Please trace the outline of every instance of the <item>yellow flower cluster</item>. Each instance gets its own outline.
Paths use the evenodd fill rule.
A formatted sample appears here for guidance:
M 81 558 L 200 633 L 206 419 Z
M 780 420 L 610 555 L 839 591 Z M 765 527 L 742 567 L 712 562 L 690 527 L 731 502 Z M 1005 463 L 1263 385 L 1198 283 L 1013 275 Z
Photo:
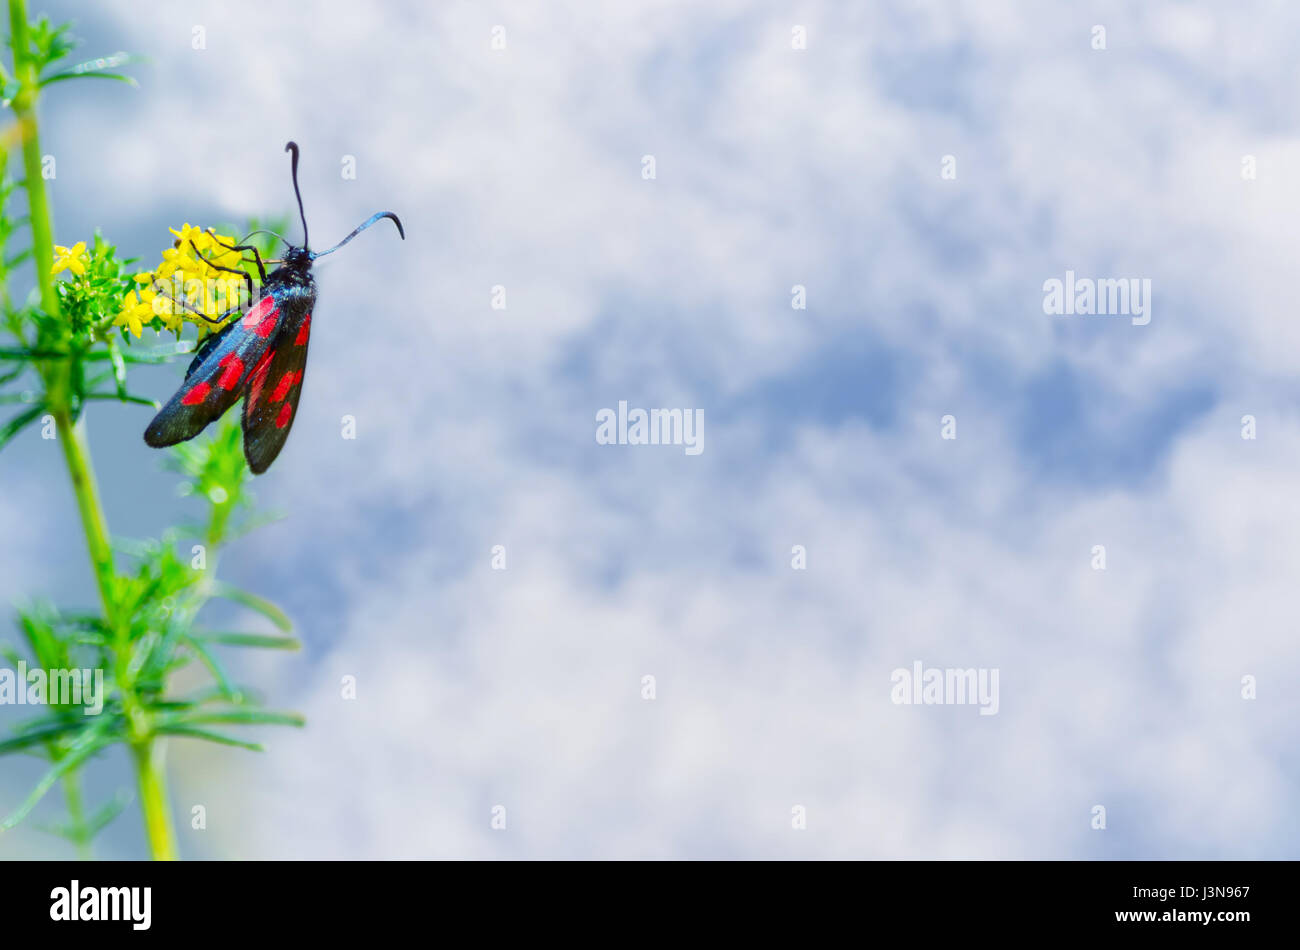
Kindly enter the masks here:
M 238 296 L 244 285 L 243 279 L 213 265 L 242 271 L 244 264 L 241 252 L 228 250 L 237 243 L 235 238 L 194 227 L 186 222 L 181 230 L 169 229 L 177 237 L 173 247 L 163 251 L 161 264 L 153 271 L 138 273 L 134 279 L 141 287 L 128 293 L 114 323 L 128 328 L 136 337 L 155 316 L 160 318 L 166 329 L 179 333 L 187 319 L 207 331 L 215 330 L 217 326 L 192 311 L 196 310 L 213 319 L 238 302 Z M 179 305 L 176 299 L 183 299 L 193 310 Z

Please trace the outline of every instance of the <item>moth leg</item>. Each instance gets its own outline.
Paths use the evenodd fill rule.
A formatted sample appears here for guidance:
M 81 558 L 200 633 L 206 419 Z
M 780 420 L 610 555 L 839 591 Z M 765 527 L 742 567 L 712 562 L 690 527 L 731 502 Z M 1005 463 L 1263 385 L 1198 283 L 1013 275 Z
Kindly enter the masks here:
M 237 275 L 243 278 L 246 284 L 248 291 L 250 304 L 256 299 L 256 295 L 253 282 L 251 276 L 243 271 L 218 265 L 214 262 L 200 254 L 196 249 L 194 254 L 210 266 L 217 270 Z M 265 274 L 262 279 L 265 280 Z
M 240 311 L 241 307 L 237 304 L 215 317 L 210 317 L 184 300 L 175 297 L 164 290 L 157 290 L 158 295 L 169 300 L 212 324 L 221 324 L 230 316 Z M 164 286 L 159 281 L 155 281 L 154 287 Z
M 266 283 L 267 275 L 262 259 L 258 250 L 254 245 L 230 245 L 226 244 L 220 240 L 213 234 L 213 242 L 229 250 L 241 252 L 247 250 L 251 250 L 254 255 L 256 265 L 259 271 L 261 282 Z M 212 234 L 212 230 L 210 228 L 208 233 Z

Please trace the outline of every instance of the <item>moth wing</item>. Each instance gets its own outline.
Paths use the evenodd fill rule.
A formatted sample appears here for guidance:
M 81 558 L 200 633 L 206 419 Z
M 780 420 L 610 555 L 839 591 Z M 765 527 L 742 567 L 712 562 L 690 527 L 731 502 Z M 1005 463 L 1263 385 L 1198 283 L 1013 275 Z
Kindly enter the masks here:
M 265 350 L 250 374 L 246 385 L 242 419 L 245 457 L 253 474 L 261 474 L 269 467 L 283 448 L 295 418 L 301 394 L 309 343 L 313 295 L 305 294 L 285 303 L 282 323 L 270 346 Z
M 245 382 L 276 331 L 282 316 L 274 295 L 268 294 L 212 337 L 204 341 L 187 371 L 183 385 L 160 410 L 145 431 L 145 442 L 154 447 L 169 446 L 192 438 L 225 412 L 238 398 Z

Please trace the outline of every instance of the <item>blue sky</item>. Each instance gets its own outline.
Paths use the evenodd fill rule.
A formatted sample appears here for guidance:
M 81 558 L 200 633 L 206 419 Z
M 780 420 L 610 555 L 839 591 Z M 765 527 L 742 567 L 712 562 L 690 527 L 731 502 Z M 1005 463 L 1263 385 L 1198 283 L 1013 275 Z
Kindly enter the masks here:
M 311 360 L 295 433 L 257 493 L 289 514 L 222 564 L 241 585 L 274 594 L 295 617 L 307 649 L 243 669 L 277 704 L 305 711 L 308 728 L 272 739 L 266 756 L 178 745 L 171 750 L 177 812 L 205 804 L 210 828 L 181 833 L 189 857 L 1295 857 L 1297 648 L 1291 622 L 1300 510 L 1291 487 L 1300 456 L 1295 376 L 1300 340 L 1290 308 L 1297 213 L 1297 13 L 1279 5 L 992 3 L 631 3 L 597 11 L 575 3 L 397 5 L 365 14 L 341 2 L 306 18 L 290 4 L 116 4 L 50 11 L 79 18 L 88 54 L 125 48 L 148 56 L 140 87 L 50 91 L 44 117 L 59 241 L 69 244 L 99 227 L 129 253 L 151 258 L 182 220 L 202 225 L 292 209 L 283 141 L 301 143 L 304 201 L 316 242 L 332 241 L 380 207 L 401 213 L 409 240 L 376 231 L 322 264 Z M 0 595 L 89 599 L 90 581 L 56 456 L 31 437 L 0 454 Z M 184 509 L 141 438 L 146 411 L 97 405 L 90 432 L 114 530 L 133 537 L 157 532 Z M 914 663 L 1001 670 L 1001 711 L 890 703 L 890 671 Z M 595 444 L 595 414 L 618 404 L 703 408 L 706 450 Z M 1152 321 L 1044 314 L 1043 282 L 1066 274 L 1152 280 Z M 130 812 L 105 838 L 107 856 L 141 855 L 139 820 Z M 0 759 L 0 806 L 21 796 L 36 768 Z M 47 854 L 57 846 L 28 828 L 0 841 L 0 854 Z M 140 374 L 143 390 L 165 397 L 180 370 Z M 130 781 L 122 762 L 101 763 L 98 790 Z M 358 699 L 338 698 L 343 675 L 358 677 Z M 791 806 L 807 807 L 808 830 L 791 830 Z M 1240 698 L 1243 675 L 1259 678 L 1258 699 Z M 357 418 L 357 440 L 339 438 L 342 415 Z M 807 27 L 808 49 L 791 50 L 792 26 Z M 791 546 L 806 547 L 808 569 L 791 570 Z M 509 812 L 507 831 L 488 827 L 496 804 Z M 793 285 L 807 287 L 807 310 L 790 308 Z M 356 156 L 357 180 L 340 178 L 342 156 Z M 1090 568 L 1095 544 L 1107 547 L 1107 571 Z M 1095 804 L 1109 813 L 1105 832 L 1089 828 Z M 496 544 L 507 547 L 508 570 L 490 569 Z M 507 310 L 490 308 L 492 286 L 506 287 Z M 1245 414 L 1256 416 L 1258 439 L 1239 437 Z M 657 699 L 640 698 L 643 675 L 656 676 Z M 489 48 L 493 26 L 505 26 L 507 49 Z M 956 417 L 957 439 L 940 439 L 943 416 Z

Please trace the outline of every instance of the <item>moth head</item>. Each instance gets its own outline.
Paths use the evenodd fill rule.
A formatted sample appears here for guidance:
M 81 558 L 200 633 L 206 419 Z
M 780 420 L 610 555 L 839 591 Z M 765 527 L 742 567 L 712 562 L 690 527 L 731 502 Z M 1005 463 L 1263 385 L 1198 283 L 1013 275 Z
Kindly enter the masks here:
M 314 255 L 304 247 L 288 247 L 284 252 L 281 259 L 284 264 L 291 268 L 302 269 L 309 268 Z

